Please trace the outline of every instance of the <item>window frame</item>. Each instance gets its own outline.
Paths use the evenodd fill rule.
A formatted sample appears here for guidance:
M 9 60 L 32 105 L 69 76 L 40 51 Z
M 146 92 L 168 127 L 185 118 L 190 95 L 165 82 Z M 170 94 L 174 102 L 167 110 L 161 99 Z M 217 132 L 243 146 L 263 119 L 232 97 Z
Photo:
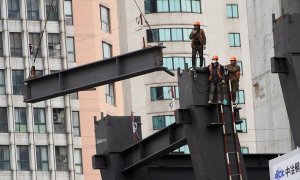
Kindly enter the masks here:
M 64 8 L 65 24 L 68 25 L 73 25 L 74 22 L 73 17 L 73 5 L 72 0 L 64 0 Z M 70 10 L 70 14 L 67 14 L 66 8 L 67 6 L 66 2 L 69 2 L 70 4 L 70 8 L 69 6 Z
M 246 104 L 245 100 L 246 102 L 245 97 L 245 90 L 239 90 L 235 93 L 237 93 L 236 98 L 237 96 L 236 101 L 236 103 L 239 104 Z M 243 96 L 243 102 L 240 102 L 240 92 L 242 92 Z
M 0 128 L 1 126 L 0 131 L 0 133 L 7 133 L 8 131 L 8 112 L 6 107 L 0 107 Z M 3 114 L 1 113 L 5 113 L 5 115 Z
M 32 32 L 28 33 L 29 44 L 32 44 L 33 52 L 33 57 L 35 57 L 37 51 L 39 48 L 39 51 L 37 55 L 37 58 L 41 58 L 42 56 L 41 48 L 39 47 L 40 43 L 39 40 L 40 42 L 41 34 L 39 33 L 30 33 Z
M 242 145 L 241 149 L 241 153 L 244 154 L 249 154 L 249 147 L 243 147 Z M 245 149 L 246 151 L 247 152 L 244 151 Z
M 115 87 L 115 83 L 108 83 L 110 84 L 106 84 L 105 87 L 105 91 L 106 103 L 114 106 L 116 105 L 116 96 Z
M 231 47 L 241 47 L 241 37 L 240 33 L 229 33 L 229 45 Z M 233 35 L 233 40 L 234 44 L 231 44 L 231 37 L 230 36 Z M 240 38 L 238 39 L 238 41 L 239 39 L 238 44 L 236 44 L 236 40 L 237 42 L 236 37 Z
M 45 0 L 45 17 L 47 17 L 49 9 L 51 6 L 51 2 L 52 4 L 52 9 L 56 11 L 57 12 L 52 13 L 50 12 L 49 14 L 48 21 L 58 21 L 59 19 L 59 15 L 58 0 Z
M 75 171 L 74 169 L 75 173 L 76 174 L 83 174 L 83 168 L 82 153 L 82 149 L 78 148 L 74 148 L 74 161 Z M 80 163 L 77 163 L 76 160 L 76 156 L 75 158 L 76 152 L 77 150 L 80 156 L 79 159 L 80 159 Z M 77 172 L 77 168 L 75 167 L 78 167 L 79 165 L 80 171 L 81 172 Z
M 188 38 L 186 37 L 189 37 L 190 33 L 192 30 L 192 28 L 185 28 L 176 27 L 172 28 L 164 28 L 148 29 L 146 31 L 147 37 L 147 41 L 148 43 L 152 43 L 157 42 L 157 37 L 159 42 L 190 42 L 192 41 Z M 175 37 L 173 37 L 172 32 L 174 30 L 180 30 L 181 32 L 181 39 L 175 39 Z M 167 36 L 165 35 L 169 36 L 169 38 L 161 38 L 163 37 Z M 163 36 L 160 34 L 164 32 L 164 36 Z M 166 32 L 170 32 L 168 33 L 166 34 Z M 187 33 L 189 34 L 184 34 Z
M 67 45 L 67 58 L 68 62 L 76 62 L 76 57 L 75 42 L 75 38 L 71 36 L 68 36 L 66 40 L 67 41 L 66 45 Z M 69 40 L 72 39 L 72 47 L 71 49 L 68 45 L 69 44 L 68 42 L 68 38 Z M 71 55 L 73 59 L 71 60 L 73 61 L 69 60 L 70 55 Z
M 155 115 L 157 116 L 152 116 L 152 129 L 155 130 L 160 130 L 174 123 L 175 123 L 175 116 L 173 115 Z M 154 122 L 158 120 L 162 120 L 162 127 L 158 127 L 154 125 L 157 124 Z M 167 122 L 167 117 L 170 118 L 170 122 Z M 154 119 L 156 118 L 163 118 L 161 119 Z
M 9 33 L 10 43 L 10 56 L 13 57 L 21 57 L 23 56 L 22 39 L 22 34 L 19 32 L 11 32 Z M 15 42 L 17 41 L 19 40 L 19 42 Z
M 68 171 L 68 151 L 67 146 L 55 146 L 55 165 L 56 171 Z M 65 155 L 61 155 L 60 152 L 61 154 L 61 150 L 62 152 L 64 148 L 65 152 Z M 63 158 L 62 161 L 62 162 L 57 162 L 61 159 L 58 159 L 58 156 L 59 154 L 59 158 Z M 60 169 L 56 168 L 59 166 L 63 168 Z M 64 160 L 66 162 L 63 162 Z M 63 149 L 61 149 L 62 147 Z
M 47 133 L 46 117 L 46 113 L 45 108 L 33 108 L 34 120 L 34 132 L 37 133 Z M 44 118 L 44 122 L 41 122 L 40 115 L 39 111 L 43 111 Z M 38 119 L 36 119 L 36 114 L 37 112 Z M 42 126 L 44 129 L 44 131 L 41 130 Z
M 80 121 L 80 112 L 78 111 L 72 111 L 72 120 L 73 124 L 72 122 L 73 126 L 73 135 L 75 137 L 81 137 Z M 75 120 L 74 116 L 75 118 L 74 114 L 78 114 L 75 116 L 79 117 L 77 118 L 78 122 L 76 123 L 75 124 Z M 78 129 L 78 134 L 75 134 L 74 131 L 75 133 L 74 129 Z
M 13 90 L 13 95 L 22 95 L 22 92 L 24 85 L 23 83 L 25 79 L 24 70 L 23 70 L 15 69 L 17 70 L 12 70 L 12 74 Z M 21 76 L 22 74 L 23 75 L 23 79 L 20 83 L 18 80 Z
M 4 69 L 0 69 L 0 95 L 6 95 L 6 91 L 5 76 L 5 70 Z
M 4 56 L 3 51 L 3 35 L 1 31 L 0 34 L 0 57 L 3 57 Z M 0 13 L 1 13 L 1 12 L 0 11 Z
M 165 91 L 164 88 L 171 88 L 167 91 L 169 92 L 173 87 L 174 95 L 175 99 L 179 99 L 179 91 L 175 90 L 177 89 L 175 88 L 179 86 L 157 86 L 155 87 L 150 87 L 150 96 L 151 102 L 153 102 L 161 100 L 172 100 L 172 95 L 171 93 L 167 95 L 164 94 Z M 157 94 L 155 95 L 157 96 L 153 97 L 154 90 L 156 90 L 155 94 Z M 158 88 L 160 88 L 162 89 L 157 92 L 157 90 Z M 160 94 L 161 91 L 161 95 L 157 95 L 159 94 Z M 177 94 L 178 92 L 178 96 Z
M 49 161 L 48 146 L 36 146 L 36 159 L 37 171 L 48 171 L 49 169 Z M 46 150 L 46 160 L 43 160 L 42 154 L 44 154 L 40 151 L 43 150 L 41 149 Z M 46 163 L 46 167 L 44 170 L 44 166 Z M 37 156 L 40 155 L 39 157 Z
M 9 171 L 11 170 L 10 165 L 10 147 L 7 145 L 0 145 L 0 171 Z M 2 159 L 2 157 L 5 158 L 5 153 L 7 155 L 6 157 L 9 159 Z
M 161 11 L 158 9 L 160 8 L 159 4 L 159 0 L 144 0 L 144 2 L 145 14 L 162 13 L 193 13 L 202 14 L 202 1 L 200 0 L 180 0 L 176 1 L 172 0 L 164 0 L 167 1 L 163 3 L 167 4 L 167 8 L 166 8 Z M 189 3 L 189 10 L 184 10 L 183 5 L 184 2 L 187 3 L 185 2 Z M 195 8 L 195 3 L 192 2 L 199 2 L 199 7 L 197 8 Z M 171 3 L 174 2 L 174 4 Z M 176 7 L 178 6 L 179 4 L 179 7 Z M 164 7 L 166 6 L 161 6 Z M 171 8 L 174 7 L 176 8 Z M 176 5 L 177 3 L 177 6 Z
M 30 20 L 38 20 L 40 19 L 39 14 L 39 0 L 27 0 L 27 19 Z M 32 5 L 32 1 L 36 1 L 38 7 L 36 8 L 38 9 L 34 9 Z M 34 18 L 33 14 L 36 13 L 35 15 L 36 15 L 34 19 L 33 16 Z
M 241 66 L 240 67 L 240 75 L 243 76 L 243 62 L 241 61 L 237 61 L 237 65 Z
M 239 18 L 239 13 L 238 4 L 227 4 L 226 7 L 227 14 L 227 18 L 231 19 L 235 19 Z M 237 16 L 234 16 L 234 15 L 233 11 L 234 13 L 233 7 L 236 7 L 237 12 Z M 231 16 L 229 16 L 228 8 L 230 8 Z
M 6 0 L 8 1 L 7 4 L 8 8 L 7 6 L 8 18 L 10 20 L 19 20 L 20 18 L 20 4 L 19 0 Z M 13 6 L 13 2 L 17 2 L 17 7 L 15 7 Z M 12 17 L 10 14 L 10 13 L 16 13 L 18 14 L 14 14 Z
M 110 9 L 108 7 L 101 5 L 100 6 L 100 18 L 101 30 L 104 32 L 111 33 L 111 24 Z M 101 13 L 105 12 L 107 13 L 106 16 L 107 14 L 107 19 L 104 19 L 103 14 Z
M 18 133 L 26 133 L 28 132 L 27 117 L 27 109 L 24 107 L 15 107 L 14 110 L 15 126 L 15 132 Z M 22 116 L 22 113 L 25 113 L 25 116 Z M 26 118 L 21 118 L 24 117 Z M 21 130 L 24 129 L 26 130 Z
M 104 41 L 102 41 L 102 49 L 103 59 L 107 59 L 112 57 L 112 52 L 113 54 L 112 49 L 112 45 Z M 105 51 L 106 53 L 105 47 L 109 47 L 109 49 L 108 49 L 110 54 L 107 56 L 106 57 Z
M 57 134 L 65 134 L 66 132 L 65 120 L 66 116 L 66 112 L 64 108 L 52 108 L 52 116 L 54 129 L 54 133 Z M 56 122 L 55 119 L 56 118 L 58 119 Z M 59 120 L 60 118 L 62 120 Z M 56 116 L 58 117 L 55 117 Z
M 52 59 L 59 59 L 61 56 L 61 43 L 60 34 L 58 33 L 48 33 L 48 57 Z M 59 49 L 54 49 L 56 48 L 55 46 L 59 47 Z M 58 41 L 57 42 L 55 37 L 57 37 Z M 52 49 L 49 48 L 52 47 Z
M 17 145 L 17 167 L 18 171 L 30 171 L 30 167 L 29 154 L 29 147 L 25 145 Z M 25 151 L 24 150 L 28 151 L 26 153 L 27 157 L 24 158 L 22 155 L 24 155 L 24 152 L 23 153 L 19 151 Z

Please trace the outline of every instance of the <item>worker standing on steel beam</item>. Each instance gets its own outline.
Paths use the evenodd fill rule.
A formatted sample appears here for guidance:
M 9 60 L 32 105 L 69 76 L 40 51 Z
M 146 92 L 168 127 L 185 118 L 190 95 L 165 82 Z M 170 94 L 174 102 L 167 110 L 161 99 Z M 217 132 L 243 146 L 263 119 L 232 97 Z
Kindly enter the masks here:
M 200 59 L 200 67 L 204 66 L 203 65 L 203 50 L 207 49 L 206 48 L 206 38 L 204 30 L 200 28 L 200 22 L 198 21 L 194 23 L 194 28 L 190 34 L 189 38 L 192 40 L 191 46 L 192 48 L 192 65 L 193 69 L 196 69 L 196 58 L 197 52 L 198 52 Z
M 209 95 L 209 99 L 208 103 L 211 104 L 213 103 L 215 91 L 217 91 L 217 101 L 220 105 L 222 103 L 221 92 L 222 83 L 223 84 L 225 83 L 224 72 L 224 68 L 218 61 L 219 57 L 216 55 L 212 57 L 212 62 L 208 67 L 209 73 L 210 91 Z
M 236 93 L 239 89 L 240 70 L 240 66 L 238 65 L 237 64 L 237 60 L 235 56 L 232 56 L 230 59 L 230 64 L 226 65 L 225 68 L 228 72 L 229 79 L 231 84 L 230 84 L 231 86 L 232 100 L 235 105 L 236 99 Z

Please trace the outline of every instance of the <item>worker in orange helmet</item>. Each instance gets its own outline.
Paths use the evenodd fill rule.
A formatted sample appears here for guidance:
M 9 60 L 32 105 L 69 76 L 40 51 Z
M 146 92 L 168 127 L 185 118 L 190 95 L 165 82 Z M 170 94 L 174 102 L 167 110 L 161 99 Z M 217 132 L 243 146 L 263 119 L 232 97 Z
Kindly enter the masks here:
M 203 65 L 203 51 L 206 47 L 206 38 L 204 30 L 200 28 L 200 22 L 198 21 L 197 20 L 194 24 L 194 28 L 190 34 L 189 38 L 192 40 L 191 46 L 192 48 L 192 65 L 193 69 L 196 69 L 196 56 L 198 52 L 200 59 L 200 67 L 204 66 Z
M 217 91 L 217 101 L 220 105 L 222 102 L 221 94 L 221 90 L 222 84 L 226 83 L 225 82 L 224 73 L 224 67 L 218 62 L 219 58 L 216 54 L 215 56 L 212 57 L 212 63 L 208 66 L 209 74 L 210 91 L 209 95 L 209 99 L 208 104 L 212 104 L 213 103 L 215 91 Z
M 225 68 L 228 72 L 229 79 L 231 83 L 231 86 L 232 100 L 235 105 L 236 97 L 236 93 L 239 89 L 240 70 L 240 66 L 238 65 L 237 64 L 237 58 L 234 56 L 233 55 L 230 59 L 230 64 L 226 65 Z

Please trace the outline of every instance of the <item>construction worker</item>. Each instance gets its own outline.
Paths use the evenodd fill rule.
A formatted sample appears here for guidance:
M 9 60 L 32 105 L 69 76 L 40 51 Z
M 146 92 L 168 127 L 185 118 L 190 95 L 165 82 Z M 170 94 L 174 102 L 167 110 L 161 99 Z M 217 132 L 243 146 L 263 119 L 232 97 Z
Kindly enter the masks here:
M 193 29 L 189 37 L 192 41 L 191 45 L 192 49 L 192 65 L 193 69 L 196 69 L 196 56 L 197 52 L 198 52 L 200 59 L 200 67 L 204 66 L 203 65 L 203 51 L 206 47 L 206 38 L 205 33 L 202 28 L 201 30 L 200 27 L 200 22 L 198 21 L 194 23 L 194 31 Z
M 224 77 L 224 67 L 218 63 L 218 59 L 219 59 L 217 55 L 216 55 L 212 57 L 212 63 L 208 66 L 209 74 L 210 91 L 209 95 L 209 99 L 208 103 L 210 104 L 213 102 L 214 98 L 215 91 L 217 91 L 217 101 L 218 103 L 222 103 L 221 94 L 221 90 L 222 84 L 226 83 L 225 82 Z
M 237 60 L 235 56 L 232 56 L 230 59 L 230 64 L 226 65 L 224 69 L 228 71 L 229 80 L 231 81 L 232 99 L 232 100 L 235 105 L 236 97 L 236 92 L 238 91 L 239 87 L 240 71 L 240 67 L 241 66 L 237 65 Z

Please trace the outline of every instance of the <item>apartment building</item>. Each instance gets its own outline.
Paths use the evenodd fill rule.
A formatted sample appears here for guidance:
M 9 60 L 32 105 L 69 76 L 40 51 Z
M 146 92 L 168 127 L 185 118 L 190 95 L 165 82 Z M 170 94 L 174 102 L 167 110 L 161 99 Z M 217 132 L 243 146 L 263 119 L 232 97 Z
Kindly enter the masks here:
M 207 36 L 207 48 L 204 52 L 207 66 L 211 61 L 212 56 L 216 54 L 220 57 L 220 64 L 229 64 L 229 60 L 231 56 L 236 56 L 241 67 L 241 72 L 240 89 L 238 93 L 240 107 L 242 107 L 241 116 L 243 120 L 243 124 L 237 125 L 243 153 L 257 153 L 255 127 L 255 123 L 253 114 L 252 81 L 250 61 L 250 56 L 248 32 L 247 7 L 244 1 L 229 0 L 223 1 L 195 0 L 144 0 L 137 3 L 152 29 L 152 33 L 145 23 L 139 20 L 140 13 L 134 2 L 130 1 L 119 2 L 123 8 L 119 9 L 120 15 L 119 19 L 120 25 L 127 28 L 122 29 L 120 37 L 120 43 L 121 52 L 125 52 L 142 48 L 144 38 L 147 45 L 155 45 L 159 42 L 166 46 L 164 50 L 164 66 L 175 72 L 178 67 L 183 69 L 185 62 L 191 67 L 191 48 L 189 36 L 195 21 L 199 21 Z M 142 128 L 144 137 L 149 135 L 160 129 L 165 127 L 174 122 L 174 107 L 179 107 L 180 92 L 178 92 L 177 76 L 171 77 L 163 72 L 157 72 L 134 78 L 125 82 L 123 87 L 131 93 L 124 93 L 125 103 L 125 113 L 134 112 L 134 114 L 142 117 Z M 172 102 L 171 89 L 175 92 L 175 103 Z M 188 148 L 182 147 L 181 151 L 188 152 Z
M 117 24 L 116 2 L 105 0 L 101 1 L 41 0 L 1 0 L 0 41 L 0 76 L 1 80 L 0 105 L 0 120 L 1 124 L 0 133 L 0 179 L 10 180 L 23 179 L 33 180 L 38 179 L 50 180 L 101 179 L 100 172 L 92 169 L 91 155 L 95 154 L 94 117 L 100 118 L 100 112 L 112 115 L 123 115 L 123 108 L 121 83 L 111 84 L 87 91 L 72 94 L 32 104 L 23 102 L 23 82 L 29 75 L 31 67 L 35 65 L 37 76 L 45 75 L 97 60 L 110 57 L 119 53 L 118 42 L 118 29 L 113 29 Z

